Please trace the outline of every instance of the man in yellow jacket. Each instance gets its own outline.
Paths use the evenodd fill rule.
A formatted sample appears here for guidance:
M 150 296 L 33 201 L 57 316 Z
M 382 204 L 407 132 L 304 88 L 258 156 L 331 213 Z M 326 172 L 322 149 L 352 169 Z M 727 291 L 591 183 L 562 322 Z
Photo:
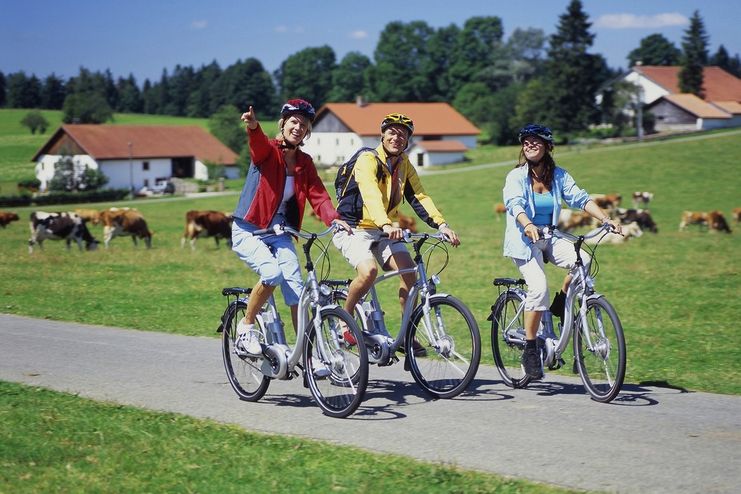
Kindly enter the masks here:
M 345 308 L 350 314 L 358 302 L 371 288 L 378 274 L 377 264 L 381 265 L 384 271 L 413 268 L 414 264 L 406 247 L 400 241 L 404 235 L 402 229 L 392 225 L 398 219 L 398 208 L 405 199 L 421 219 L 433 228 L 438 228 L 456 247 L 460 242 L 458 236 L 447 224 L 432 200 L 425 192 L 416 171 L 405 153 L 414 130 L 413 120 L 403 114 L 393 113 L 386 116 L 381 123 L 381 143 L 375 150 L 362 153 L 358 158 L 345 190 L 354 191 L 342 196 L 337 209 L 341 218 L 353 227 L 353 231 L 349 233 L 342 231 L 335 234 L 333 242 L 352 266 L 356 269 L 357 275 L 350 285 Z M 410 289 L 417 279 L 414 272 L 400 276 L 399 300 L 403 311 Z M 420 346 L 415 352 L 423 351 Z

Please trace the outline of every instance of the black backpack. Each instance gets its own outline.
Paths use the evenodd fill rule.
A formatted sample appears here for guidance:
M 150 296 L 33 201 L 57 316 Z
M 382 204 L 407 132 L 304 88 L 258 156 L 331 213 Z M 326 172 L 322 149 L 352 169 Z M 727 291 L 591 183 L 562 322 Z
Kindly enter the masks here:
M 360 155 L 365 152 L 372 152 L 378 162 L 378 166 L 376 176 L 379 181 L 383 177 L 382 164 L 377 152 L 374 148 L 362 147 L 347 161 L 340 166 L 337 173 L 335 181 L 335 188 L 338 205 L 344 198 L 353 196 L 358 193 L 358 187 L 354 177 L 354 167 L 357 160 Z

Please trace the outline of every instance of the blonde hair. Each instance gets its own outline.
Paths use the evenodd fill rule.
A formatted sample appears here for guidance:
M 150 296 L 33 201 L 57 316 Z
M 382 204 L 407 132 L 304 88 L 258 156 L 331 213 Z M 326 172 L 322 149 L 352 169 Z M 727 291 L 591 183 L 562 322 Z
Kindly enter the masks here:
M 284 141 L 283 130 L 286 119 L 297 114 L 292 114 L 282 118 L 278 120 L 279 131 L 277 135 L 276 134 L 276 139 L 280 141 Z M 313 126 L 311 121 L 306 117 L 304 115 L 305 121 L 306 119 L 307 130 L 299 146 L 303 146 L 308 139 L 310 138 L 312 131 Z

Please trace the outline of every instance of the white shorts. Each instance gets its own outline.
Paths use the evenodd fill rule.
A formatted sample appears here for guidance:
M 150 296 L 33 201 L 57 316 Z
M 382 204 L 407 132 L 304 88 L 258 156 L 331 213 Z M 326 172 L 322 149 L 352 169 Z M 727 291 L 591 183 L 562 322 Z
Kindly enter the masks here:
M 353 234 L 351 235 L 344 231 L 340 231 L 334 235 L 333 242 L 354 269 L 362 262 L 368 260 L 374 260 L 384 267 L 393 254 L 405 252 L 408 256 L 408 251 L 403 242 L 389 239 L 385 237 L 381 237 L 381 230 L 353 229 Z

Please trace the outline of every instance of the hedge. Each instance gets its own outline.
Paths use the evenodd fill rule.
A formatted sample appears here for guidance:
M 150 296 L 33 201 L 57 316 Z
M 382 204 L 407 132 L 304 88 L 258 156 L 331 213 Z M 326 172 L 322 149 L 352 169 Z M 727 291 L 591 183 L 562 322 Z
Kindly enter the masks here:
M 28 195 L 6 196 L 0 196 L 0 206 L 17 207 L 28 206 L 32 204 L 43 206 L 57 204 L 86 203 L 97 202 L 105 202 L 122 200 L 129 195 L 128 189 L 106 189 L 87 192 L 70 192 L 52 193 L 33 197 Z

